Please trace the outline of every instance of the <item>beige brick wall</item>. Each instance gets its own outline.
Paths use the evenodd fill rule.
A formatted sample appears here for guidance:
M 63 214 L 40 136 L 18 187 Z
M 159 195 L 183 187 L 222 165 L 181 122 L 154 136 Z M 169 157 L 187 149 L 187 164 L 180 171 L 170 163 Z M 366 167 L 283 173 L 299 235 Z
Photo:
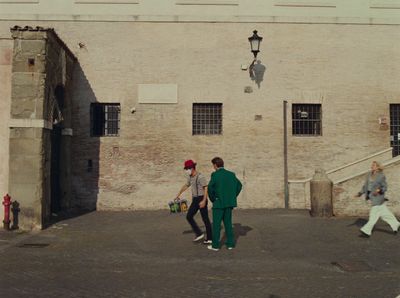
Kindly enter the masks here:
M 3 201 L 3 197 L 8 191 L 8 170 L 9 140 L 9 133 L 8 124 L 10 109 L 11 85 L 10 83 L 11 79 L 12 48 L 13 45 L 12 40 L 0 38 L 0 156 L 2 160 L 0 168 L 0 195 L 1 201 Z M 0 207 L 0 218 L 3 219 L 4 209 Z
M 344 164 L 389 146 L 389 131 L 381 131 L 377 121 L 380 115 L 388 115 L 388 102 L 399 102 L 399 91 L 396 83 L 399 73 L 396 67 L 395 42 L 396 30 L 392 27 L 321 25 L 229 24 L 115 24 L 115 30 L 105 30 L 101 24 L 86 27 L 85 32 L 76 24 L 58 30 L 70 46 L 84 40 L 86 49 L 76 52 L 94 95 L 93 99 L 102 102 L 121 102 L 122 113 L 121 134 L 120 138 L 104 138 L 100 140 L 98 152 L 85 154 L 95 160 L 97 153 L 100 157 L 98 207 L 102 209 L 117 208 L 161 208 L 176 193 L 183 180 L 181 168 L 184 159 L 191 157 L 199 162 L 200 170 L 209 175 L 211 169 L 209 161 L 215 154 L 224 157 L 228 168 L 233 169 L 246 184 L 240 200 L 240 207 L 283 207 L 282 100 L 287 99 L 291 103 L 323 103 L 323 136 L 314 138 L 289 137 L 289 178 L 306 178 L 312 175 L 315 167 L 330 168 Z M 212 101 L 224 103 L 224 132 L 222 136 L 203 137 L 191 136 L 191 107 L 193 102 L 207 102 Z M 137 85 L 143 83 L 178 83 L 178 105 L 141 105 L 137 103 Z M 264 38 L 260 59 L 267 68 L 264 81 L 259 89 L 252 85 L 247 72 L 240 70 L 240 65 L 251 61 L 246 38 L 255 26 Z M 81 120 L 80 128 L 88 131 L 88 116 Z M 245 94 L 242 89 L 249 84 L 255 89 L 253 93 Z M 82 98 L 80 109 L 88 114 L 88 106 Z M 256 114 L 263 115 L 263 121 L 253 121 Z M 136 114 L 130 114 L 130 107 L 136 107 Z M 80 37 L 73 39 L 75 29 Z M 155 38 L 145 40 L 148 35 Z
M 219 1 L 195 0 L 144 0 L 136 1 L 106 0 L 96 1 L 87 0 L 81 1 L 51 0 L 21 1 L 0 1 L 0 19 L 7 20 L 25 20 L 82 21 L 116 21 L 141 22 L 145 21 L 160 22 L 174 22 L 178 21 L 189 22 L 267 22 L 338 23 L 347 24 L 351 23 L 368 24 L 400 24 L 400 4 L 395 0 L 378 0 L 374 1 L 358 0 L 345 1 L 339 0 L 320 1 L 316 0 L 250 0 Z
M 165 208 L 167 202 L 173 198 L 184 181 L 182 163 L 189 157 L 198 161 L 200 171 L 209 176 L 211 169 L 210 159 L 217 155 L 225 159 L 227 168 L 235 171 L 245 186 L 238 205 L 243 208 L 284 207 L 283 180 L 283 134 L 282 101 L 289 100 L 289 117 L 291 103 L 321 103 L 323 114 L 323 136 L 309 138 L 289 137 L 289 179 L 299 179 L 311 177 L 316 167 L 334 168 L 390 146 L 388 130 L 379 130 L 378 117 L 389 113 L 389 103 L 400 103 L 400 88 L 398 82 L 400 75 L 398 49 L 400 45 L 398 26 L 385 26 L 317 24 L 223 23 L 98 23 L 40 22 L 40 26 L 52 26 L 79 59 L 80 65 L 75 74 L 73 160 L 73 186 L 77 204 L 107 209 L 144 209 Z M 95 102 L 121 102 L 121 125 L 120 138 L 89 138 L 89 105 Z M 223 136 L 191 136 L 191 110 L 193 102 L 223 102 Z M 178 105 L 137 104 L 137 84 L 178 84 Z M 247 39 L 255 27 L 264 38 L 259 58 L 267 69 L 260 89 L 249 79 L 248 72 L 241 70 L 241 65 L 250 63 L 252 59 Z M 253 86 L 254 93 L 244 93 L 244 86 Z M 93 160 L 93 169 L 88 172 L 87 165 L 89 159 Z M 255 115 L 262 115 L 262 121 L 255 121 Z M 133 115 L 130 111 L 131 107 L 137 108 Z M 0 23 L 3 28 L 12 23 Z M 78 43 L 83 43 L 84 47 L 78 49 Z

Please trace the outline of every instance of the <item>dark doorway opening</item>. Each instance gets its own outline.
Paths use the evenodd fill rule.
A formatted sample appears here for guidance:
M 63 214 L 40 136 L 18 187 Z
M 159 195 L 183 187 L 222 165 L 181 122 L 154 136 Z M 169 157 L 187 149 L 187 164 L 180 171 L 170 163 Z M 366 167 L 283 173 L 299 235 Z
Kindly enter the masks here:
M 62 190 L 60 182 L 61 178 L 61 162 L 62 158 L 61 149 L 61 143 L 63 123 L 63 117 L 62 112 L 64 105 L 64 86 L 58 85 L 54 91 L 54 98 L 52 106 L 52 117 L 53 127 L 51 133 L 51 169 L 50 173 L 51 177 L 51 193 L 50 210 L 53 215 L 61 211 L 62 211 Z
M 61 152 L 61 124 L 57 124 L 53 126 L 51 137 L 51 201 L 50 208 L 52 214 L 61 211 L 61 195 L 60 174 L 61 166 L 60 168 Z

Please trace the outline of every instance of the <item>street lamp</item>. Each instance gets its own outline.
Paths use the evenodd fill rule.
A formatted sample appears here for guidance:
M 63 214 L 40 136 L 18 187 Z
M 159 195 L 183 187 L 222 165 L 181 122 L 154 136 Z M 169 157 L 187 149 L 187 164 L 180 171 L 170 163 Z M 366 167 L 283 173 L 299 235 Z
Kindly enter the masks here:
M 251 47 L 251 52 L 253 53 L 254 57 L 255 60 L 259 51 L 260 45 L 260 44 L 263 38 L 257 35 L 257 30 L 254 30 L 252 36 L 247 39 L 249 40 Z

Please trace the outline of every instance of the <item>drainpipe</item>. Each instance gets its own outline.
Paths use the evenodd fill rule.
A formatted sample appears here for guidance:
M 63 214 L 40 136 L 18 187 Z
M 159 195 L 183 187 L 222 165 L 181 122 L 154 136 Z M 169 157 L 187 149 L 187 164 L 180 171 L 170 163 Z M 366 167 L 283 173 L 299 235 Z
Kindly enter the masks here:
M 287 131 L 287 102 L 285 99 L 283 102 L 283 111 L 284 131 L 284 146 L 283 150 L 284 158 L 284 185 L 285 205 L 285 209 L 289 209 L 289 195 L 288 174 L 288 147 L 287 136 L 288 138 Z

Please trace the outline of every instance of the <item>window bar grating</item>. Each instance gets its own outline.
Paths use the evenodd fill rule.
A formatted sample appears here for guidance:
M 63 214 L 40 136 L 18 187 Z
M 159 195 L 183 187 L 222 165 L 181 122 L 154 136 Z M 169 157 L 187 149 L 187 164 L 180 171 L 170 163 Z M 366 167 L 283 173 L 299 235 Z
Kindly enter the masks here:
M 91 136 L 118 136 L 120 127 L 120 104 L 113 104 L 95 103 L 91 103 Z
M 117 136 L 119 131 L 119 118 L 120 112 L 119 105 L 106 105 L 105 108 L 105 120 L 106 118 L 105 127 L 105 135 L 110 136 Z
M 194 103 L 192 113 L 193 111 L 192 120 L 192 135 L 213 135 L 222 133 L 222 103 Z
M 400 155 L 400 104 L 390 104 L 390 139 L 391 143 L 390 144 L 393 149 L 392 154 L 393 157 Z
M 292 134 L 298 136 L 318 136 L 322 135 L 321 122 L 321 104 L 292 104 Z

